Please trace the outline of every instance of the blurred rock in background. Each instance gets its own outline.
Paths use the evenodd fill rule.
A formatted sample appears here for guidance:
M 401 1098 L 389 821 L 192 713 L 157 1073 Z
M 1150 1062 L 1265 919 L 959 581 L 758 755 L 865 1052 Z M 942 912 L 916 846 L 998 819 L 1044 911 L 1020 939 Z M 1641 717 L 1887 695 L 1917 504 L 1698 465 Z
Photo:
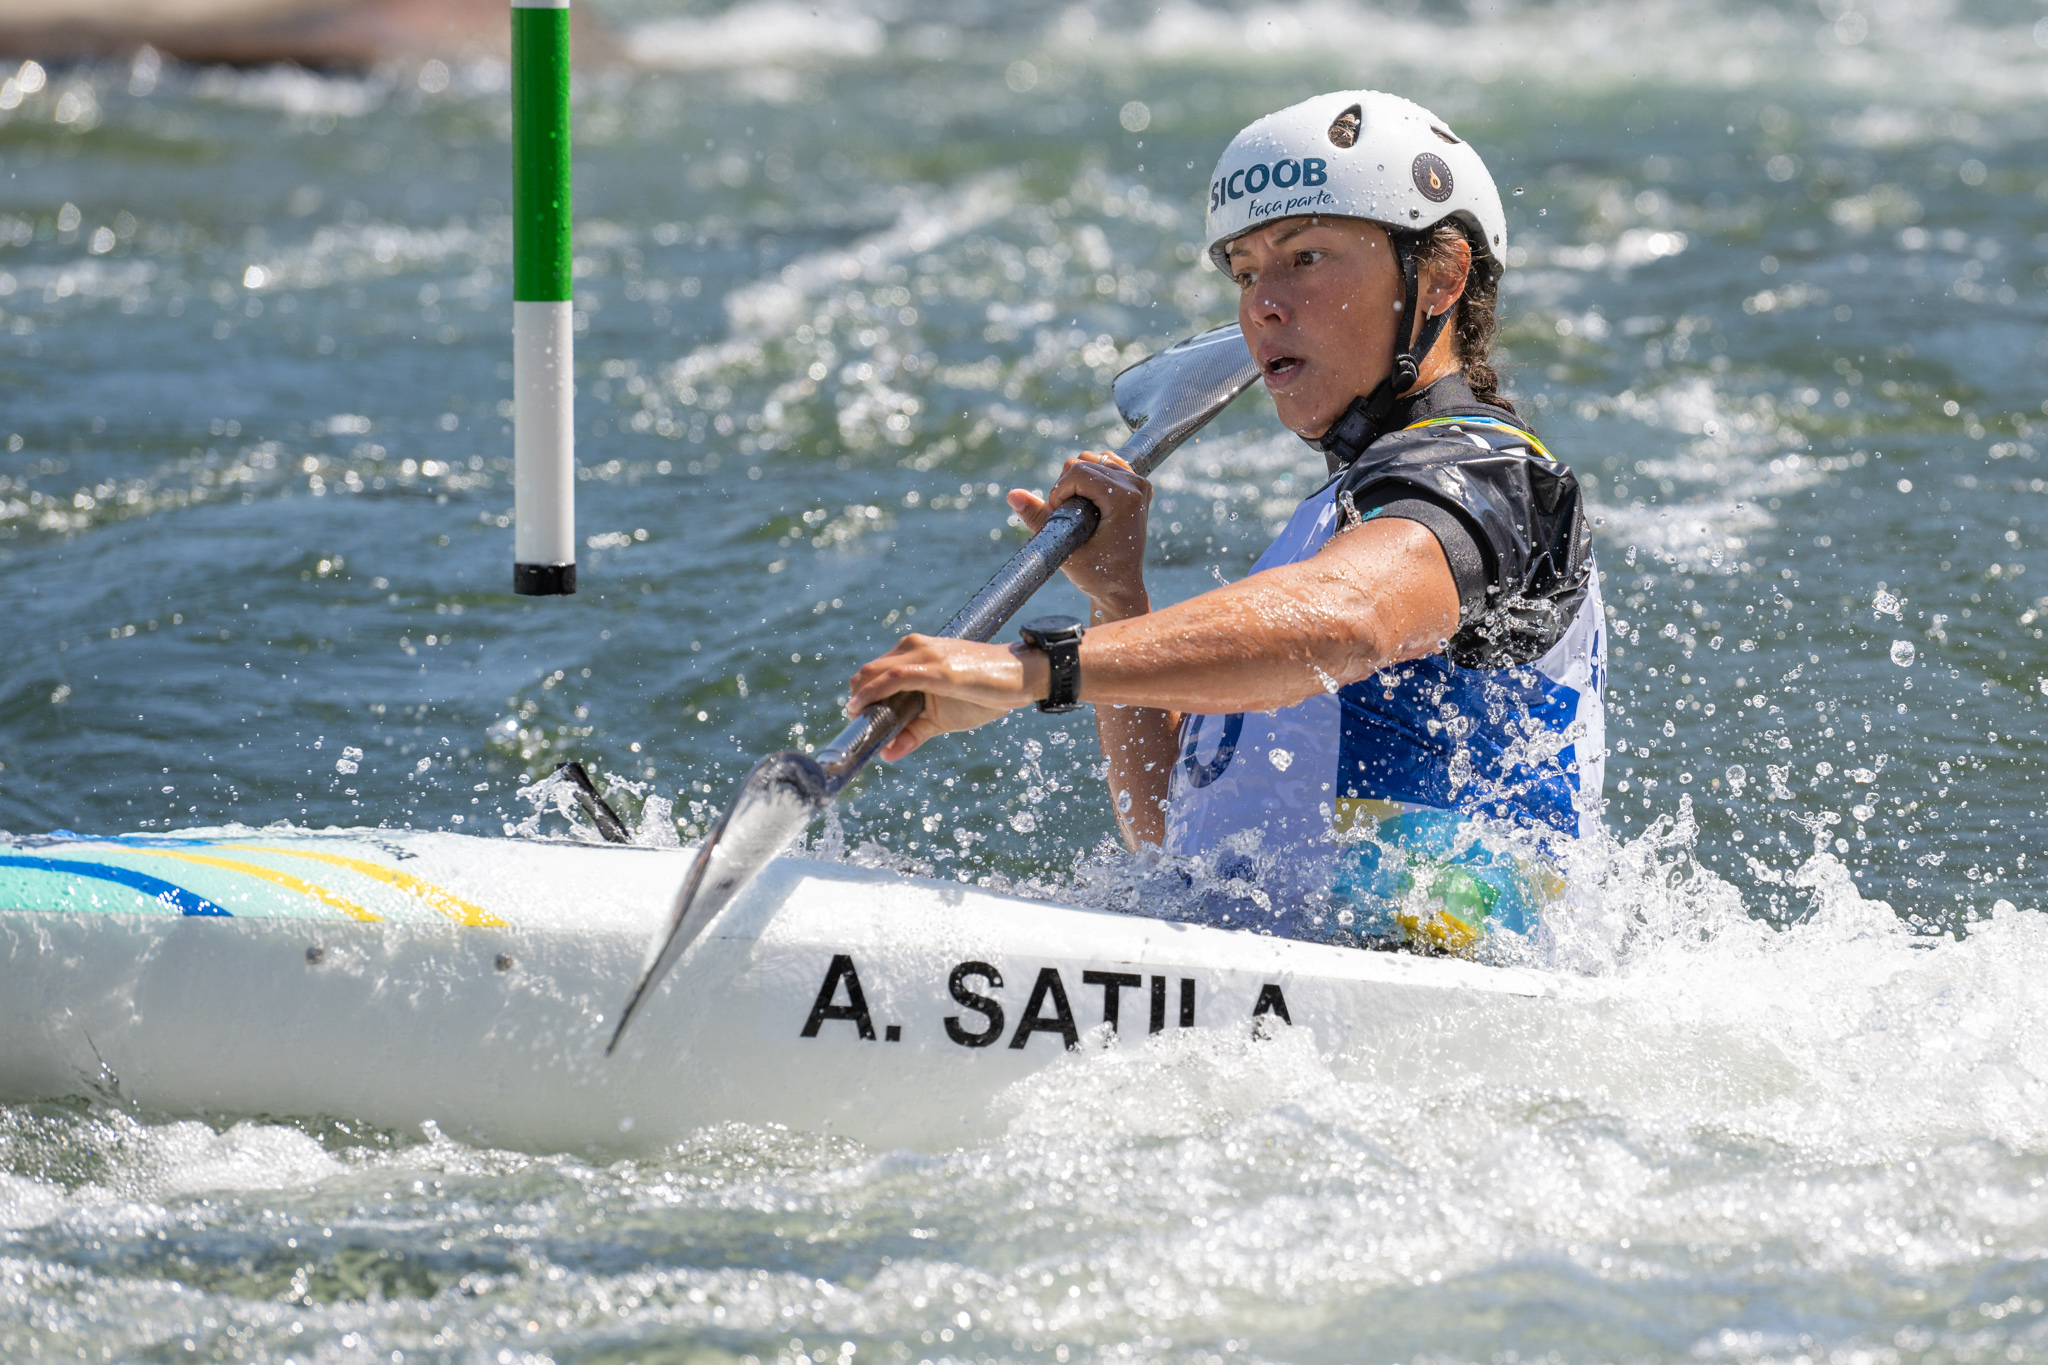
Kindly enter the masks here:
M 194 62 L 245 65 L 286 62 L 322 69 L 362 69 L 384 61 L 426 57 L 503 58 L 509 56 L 509 20 L 506 0 L 0 0 L 0 53 L 49 61 L 128 57 L 145 45 L 168 57 Z M 602 60 L 614 53 L 612 44 L 587 6 L 575 7 L 575 53 L 580 61 Z

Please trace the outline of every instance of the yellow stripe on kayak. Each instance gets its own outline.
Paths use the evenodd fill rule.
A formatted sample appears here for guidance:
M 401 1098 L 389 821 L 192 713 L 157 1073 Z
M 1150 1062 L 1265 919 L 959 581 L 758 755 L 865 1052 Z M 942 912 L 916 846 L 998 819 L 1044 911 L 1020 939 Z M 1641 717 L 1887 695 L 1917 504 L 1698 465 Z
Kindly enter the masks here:
M 352 870 L 405 891 L 437 911 L 467 927 L 503 927 L 506 922 L 487 911 L 421 878 L 365 860 L 321 851 L 253 846 L 226 846 L 231 848 L 313 859 Z
M 358 920 L 367 921 L 381 921 L 382 917 L 322 887 L 287 873 L 259 864 L 201 854 L 162 849 L 134 849 L 130 851 L 151 856 L 166 857 L 241 873 L 273 882 L 329 905 Z

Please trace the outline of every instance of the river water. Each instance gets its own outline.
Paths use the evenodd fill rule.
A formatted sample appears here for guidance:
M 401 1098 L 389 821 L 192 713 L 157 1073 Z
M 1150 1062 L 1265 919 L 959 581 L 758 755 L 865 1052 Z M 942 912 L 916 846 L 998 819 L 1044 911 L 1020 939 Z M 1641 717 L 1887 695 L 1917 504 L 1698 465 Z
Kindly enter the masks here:
M 998 496 L 1116 434 L 1106 381 L 1125 362 L 1228 315 L 1231 300 L 1194 251 L 1207 171 L 1243 122 L 1319 89 L 1371 83 L 1421 99 L 1482 151 L 1509 192 L 1508 386 L 1591 491 L 1614 633 L 1608 835 L 1570 914 L 1544 926 L 1548 966 L 1609 977 L 1627 1008 L 1515 1084 L 1369 1085 L 1333 1076 L 1307 1040 L 1209 1037 L 1076 1059 L 1016 1099 L 1007 1139 L 921 1156 L 738 1126 L 616 1165 L 314 1120 L 200 1124 L 88 1104 L 0 1107 L 0 1355 L 10 1360 L 825 1361 L 2023 1361 L 2048 1355 L 2048 929 L 2037 895 L 2048 350 L 2048 19 L 2006 0 L 1485 4 L 799 4 L 759 0 L 725 11 L 607 10 L 637 64 L 578 83 L 579 596 L 539 602 L 510 595 L 508 111 L 501 67 L 414 65 L 358 77 L 133 65 L 21 70 L 0 91 L 0 555 L 0 829 L 132 831 L 244 822 L 562 833 L 519 789 L 568 756 L 586 760 L 652 838 L 701 829 L 754 755 L 832 732 L 845 676 L 907 625 L 936 626 L 1019 539 Z M 850 856 L 1086 898 L 1119 876 L 1088 725 L 1025 714 L 870 777 L 842 810 Z M 1239 577 L 1321 468 L 1252 395 L 1161 472 L 1151 557 L 1157 598 Z M 1134 1118 L 1132 1086 L 1177 1098 Z

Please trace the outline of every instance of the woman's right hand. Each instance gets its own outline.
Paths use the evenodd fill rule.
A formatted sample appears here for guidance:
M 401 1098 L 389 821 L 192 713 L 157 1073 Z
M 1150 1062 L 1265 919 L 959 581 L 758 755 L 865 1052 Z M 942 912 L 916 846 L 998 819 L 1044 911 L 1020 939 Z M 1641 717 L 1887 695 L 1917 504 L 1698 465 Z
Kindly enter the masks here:
M 1008 505 L 1034 534 L 1060 505 L 1078 496 L 1096 505 L 1102 518 L 1094 535 L 1064 563 L 1063 571 L 1107 619 L 1123 619 L 1149 610 L 1149 598 L 1142 578 L 1151 485 L 1120 457 L 1108 452 L 1085 452 L 1069 459 L 1055 487 L 1043 498 L 1020 488 L 1007 494 Z

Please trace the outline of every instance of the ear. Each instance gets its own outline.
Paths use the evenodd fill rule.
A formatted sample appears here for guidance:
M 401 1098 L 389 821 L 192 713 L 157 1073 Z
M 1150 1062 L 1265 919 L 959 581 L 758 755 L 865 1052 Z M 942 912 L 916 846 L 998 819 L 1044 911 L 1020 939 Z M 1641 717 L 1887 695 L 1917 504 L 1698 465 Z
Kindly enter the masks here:
M 1472 262 L 1470 243 L 1461 235 L 1448 251 L 1433 254 L 1423 266 L 1419 287 L 1421 310 L 1425 316 L 1434 316 L 1451 311 L 1461 297 L 1468 281 Z

